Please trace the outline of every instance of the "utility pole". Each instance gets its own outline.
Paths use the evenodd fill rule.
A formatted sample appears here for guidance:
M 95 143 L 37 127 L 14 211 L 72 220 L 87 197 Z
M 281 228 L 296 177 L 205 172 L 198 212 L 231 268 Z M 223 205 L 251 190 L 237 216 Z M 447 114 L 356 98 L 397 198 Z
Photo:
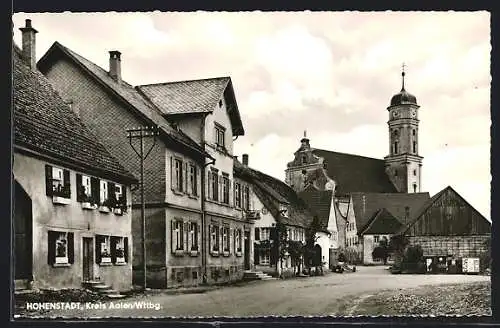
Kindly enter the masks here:
M 143 127 L 127 129 L 127 135 L 130 144 L 135 153 L 139 156 L 140 162 L 140 175 L 141 221 L 141 236 L 142 256 L 143 278 L 142 286 L 144 291 L 146 288 L 146 236 L 145 234 L 146 230 L 145 211 L 144 188 L 144 162 L 156 144 L 156 138 L 159 134 L 159 129 L 155 126 L 150 127 Z M 153 142 L 150 148 L 144 153 L 145 138 L 153 138 Z M 134 146 L 133 140 L 137 139 L 139 140 L 139 151 Z

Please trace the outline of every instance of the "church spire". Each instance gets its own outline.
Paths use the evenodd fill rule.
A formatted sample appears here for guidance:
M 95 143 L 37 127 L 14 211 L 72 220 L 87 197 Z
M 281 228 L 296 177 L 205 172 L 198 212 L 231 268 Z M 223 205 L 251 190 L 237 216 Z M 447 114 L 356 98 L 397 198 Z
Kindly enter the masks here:
M 402 65 L 402 87 L 401 91 L 405 91 L 405 84 L 404 86 L 405 78 L 405 68 L 406 66 L 404 62 Z
M 307 137 L 307 130 L 304 130 L 304 134 L 302 139 L 301 140 L 301 149 L 309 149 L 310 147 L 309 143 L 309 139 Z

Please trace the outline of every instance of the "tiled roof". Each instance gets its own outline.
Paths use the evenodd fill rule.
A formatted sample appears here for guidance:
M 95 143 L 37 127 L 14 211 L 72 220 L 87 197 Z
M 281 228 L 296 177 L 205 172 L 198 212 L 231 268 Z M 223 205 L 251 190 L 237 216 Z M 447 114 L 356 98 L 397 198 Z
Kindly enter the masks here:
M 38 61 L 38 66 L 42 72 L 50 63 L 52 54 L 58 50 L 72 60 L 86 71 L 97 80 L 102 83 L 118 97 L 130 105 L 144 117 L 153 124 L 158 126 L 162 132 L 174 140 L 183 144 L 199 153 L 209 156 L 198 144 L 179 129 L 173 127 L 152 104 L 149 103 L 134 87 L 122 80 L 119 84 L 108 72 L 99 66 L 73 51 L 56 41 L 43 57 Z
M 386 209 L 382 208 L 375 212 L 375 214 L 368 221 L 362 229 L 361 228 L 360 234 L 394 234 L 404 225 Z
M 14 145 L 32 150 L 42 154 L 56 157 L 72 163 L 76 163 L 84 167 L 106 173 L 112 176 L 130 181 L 136 181 L 135 177 L 127 171 L 123 167 L 105 148 L 66 104 L 44 75 L 29 68 L 23 57 L 20 49 L 14 44 L 13 55 L 13 110 Z
M 358 233 L 363 228 L 376 211 L 384 208 L 402 222 L 404 222 L 406 211 L 405 207 L 409 207 L 409 215 L 408 219 L 411 218 L 414 213 L 419 210 L 430 197 L 429 193 L 425 192 L 426 193 L 351 193 L 353 203 L 353 207 Z
M 328 222 L 330 215 L 331 208 L 332 202 L 333 191 L 329 190 L 313 190 L 309 189 L 299 193 L 299 197 L 304 200 L 307 205 L 317 214 L 321 227 L 326 230 L 328 226 Z
M 398 192 L 390 180 L 385 171 L 385 165 L 384 160 L 377 159 L 355 155 L 336 152 L 318 149 L 314 149 L 312 153 L 318 156 L 323 157 L 326 164 L 326 168 L 329 177 L 335 181 L 337 185 L 336 194 L 341 195 L 347 194 L 352 192 L 393 193 Z
M 234 172 L 235 176 L 251 184 L 254 192 L 260 200 L 273 216 L 278 220 L 282 220 L 283 223 L 302 227 L 309 227 L 315 214 L 297 194 L 293 189 L 283 182 L 273 177 L 244 165 L 235 159 L 234 162 Z M 279 203 L 284 204 L 286 201 L 288 216 L 284 218 L 279 212 Z
M 156 84 L 142 85 L 137 87 L 163 114 L 168 115 L 202 113 L 212 113 L 228 88 L 231 99 L 231 106 L 229 110 L 234 135 L 244 135 L 242 123 L 234 96 L 230 77 L 213 78 L 173 82 L 169 82 Z

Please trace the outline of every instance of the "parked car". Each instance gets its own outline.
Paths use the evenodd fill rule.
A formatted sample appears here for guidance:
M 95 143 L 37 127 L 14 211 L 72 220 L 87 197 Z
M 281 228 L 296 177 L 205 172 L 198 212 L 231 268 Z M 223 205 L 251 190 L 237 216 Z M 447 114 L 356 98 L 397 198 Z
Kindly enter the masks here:
M 356 266 L 352 265 L 352 266 L 344 262 L 337 262 L 337 265 L 333 267 L 333 272 L 341 273 L 346 272 L 356 272 Z

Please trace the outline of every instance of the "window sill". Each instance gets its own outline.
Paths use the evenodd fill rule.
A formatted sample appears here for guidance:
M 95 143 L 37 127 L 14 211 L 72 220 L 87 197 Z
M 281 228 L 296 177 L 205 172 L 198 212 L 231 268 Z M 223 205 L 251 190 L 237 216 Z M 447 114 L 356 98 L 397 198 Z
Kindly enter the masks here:
M 69 267 L 72 265 L 69 263 L 55 263 L 51 266 L 56 267 Z
M 227 251 L 224 251 L 223 254 L 224 257 L 229 257 L 230 255 L 231 254 Z
M 109 208 L 104 206 L 100 206 L 99 208 L 99 212 L 104 213 L 109 213 L 110 211 L 110 209 Z
M 193 257 L 197 257 L 199 255 L 199 251 L 190 251 L 190 256 Z
M 123 214 L 123 210 L 121 209 L 114 209 L 113 212 L 116 216 L 117 215 L 122 216 Z
M 176 189 L 171 189 L 174 194 L 180 196 L 184 196 L 185 194 L 185 193 Z
M 217 252 L 212 251 L 210 254 L 211 254 L 211 256 L 215 257 L 219 257 L 219 253 Z
M 236 252 L 235 254 L 237 257 L 241 257 L 242 256 L 242 252 L 240 251 L 241 252 Z
M 189 198 L 197 200 L 199 197 L 196 195 L 188 194 L 188 196 Z
M 234 208 L 234 207 L 227 203 L 223 203 L 222 201 L 212 200 L 214 199 L 208 199 L 207 197 L 206 201 L 210 203 L 216 204 L 222 206 L 230 208 Z
M 127 262 L 117 262 L 113 265 L 120 266 L 126 266 L 127 264 Z
M 53 196 L 53 198 L 52 199 L 54 204 L 56 204 L 67 205 L 71 203 L 71 200 L 72 199 L 59 196 Z
M 110 262 L 102 262 L 98 264 L 101 266 L 111 266 L 114 264 Z

